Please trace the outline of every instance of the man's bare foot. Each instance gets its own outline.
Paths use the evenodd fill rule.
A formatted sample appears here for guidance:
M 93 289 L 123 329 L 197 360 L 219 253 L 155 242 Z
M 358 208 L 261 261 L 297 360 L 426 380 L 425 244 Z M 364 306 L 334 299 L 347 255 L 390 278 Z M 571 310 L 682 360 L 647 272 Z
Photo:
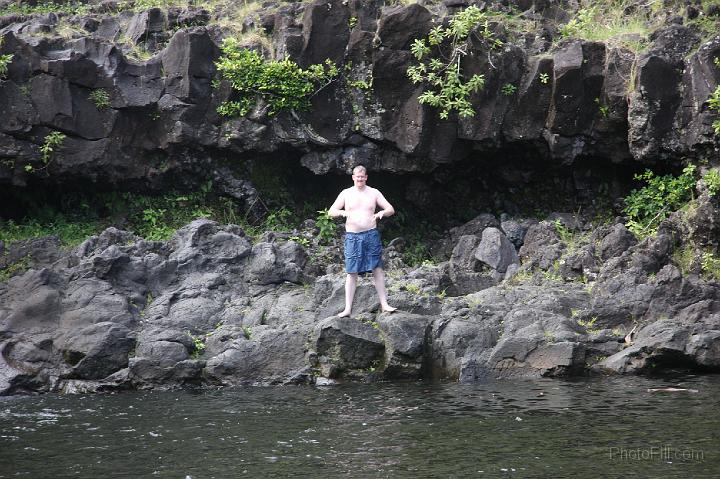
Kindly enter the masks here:
M 396 311 L 397 309 L 397 308 L 389 306 L 386 306 L 381 308 L 382 312 L 387 313 L 391 313 Z
M 338 313 L 338 315 L 337 316 L 341 318 L 345 317 L 349 317 L 351 313 L 351 311 L 349 310 L 343 310 L 342 312 Z

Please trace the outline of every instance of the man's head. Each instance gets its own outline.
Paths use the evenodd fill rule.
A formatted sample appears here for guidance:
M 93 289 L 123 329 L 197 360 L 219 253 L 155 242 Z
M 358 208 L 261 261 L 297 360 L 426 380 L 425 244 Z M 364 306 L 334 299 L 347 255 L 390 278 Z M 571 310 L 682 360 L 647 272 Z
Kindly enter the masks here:
M 355 187 L 361 188 L 366 185 L 367 177 L 367 171 L 364 165 L 359 165 L 355 167 L 354 166 L 352 176 L 353 182 Z

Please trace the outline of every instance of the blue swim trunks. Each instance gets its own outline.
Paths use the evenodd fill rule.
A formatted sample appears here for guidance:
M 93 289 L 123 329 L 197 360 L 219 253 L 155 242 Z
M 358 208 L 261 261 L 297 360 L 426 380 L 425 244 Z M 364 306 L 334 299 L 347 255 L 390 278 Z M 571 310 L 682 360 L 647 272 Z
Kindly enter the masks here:
M 348 273 L 362 273 L 369 272 L 378 267 L 382 267 L 382 246 L 379 233 L 377 229 L 372 229 L 358 233 L 346 232 L 345 241 L 344 240 L 346 271 Z

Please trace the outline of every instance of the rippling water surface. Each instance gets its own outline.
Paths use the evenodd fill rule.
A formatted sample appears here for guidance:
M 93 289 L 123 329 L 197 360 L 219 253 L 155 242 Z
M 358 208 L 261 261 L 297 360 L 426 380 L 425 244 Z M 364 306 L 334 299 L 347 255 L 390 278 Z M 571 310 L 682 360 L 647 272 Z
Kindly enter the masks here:
M 328 388 L 294 387 L 242 388 L 195 392 L 131 392 L 109 395 L 17 397 L 0 399 L 0 478 L 19 477 L 42 478 L 162 477 L 186 479 L 248 477 L 514 477 L 560 478 L 648 477 L 720 478 L 720 376 L 666 379 L 628 378 L 577 380 L 500 381 L 473 385 L 445 384 L 352 384 Z M 688 387 L 699 392 L 649 392 L 647 388 Z

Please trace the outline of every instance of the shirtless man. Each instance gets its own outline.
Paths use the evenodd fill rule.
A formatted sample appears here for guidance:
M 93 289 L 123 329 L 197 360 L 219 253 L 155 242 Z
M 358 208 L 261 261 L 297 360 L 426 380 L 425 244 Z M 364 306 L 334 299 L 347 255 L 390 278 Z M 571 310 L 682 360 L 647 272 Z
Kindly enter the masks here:
M 384 272 L 382 266 L 382 247 L 379 234 L 376 228 L 378 220 L 391 216 L 396 212 L 391 204 L 387 201 L 379 190 L 366 185 L 367 177 L 367 169 L 360 164 L 353 169 L 352 177 L 354 186 L 346 189 L 341 192 L 329 210 L 329 216 L 346 218 L 345 258 L 346 266 L 345 299 L 345 309 L 337 315 L 343 317 L 350 316 L 357 283 L 358 273 L 372 272 L 375 286 L 383 313 L 397 310 L 388 304 Z M 375 212 L 377 207 L 381 208 L 379 212 Z

